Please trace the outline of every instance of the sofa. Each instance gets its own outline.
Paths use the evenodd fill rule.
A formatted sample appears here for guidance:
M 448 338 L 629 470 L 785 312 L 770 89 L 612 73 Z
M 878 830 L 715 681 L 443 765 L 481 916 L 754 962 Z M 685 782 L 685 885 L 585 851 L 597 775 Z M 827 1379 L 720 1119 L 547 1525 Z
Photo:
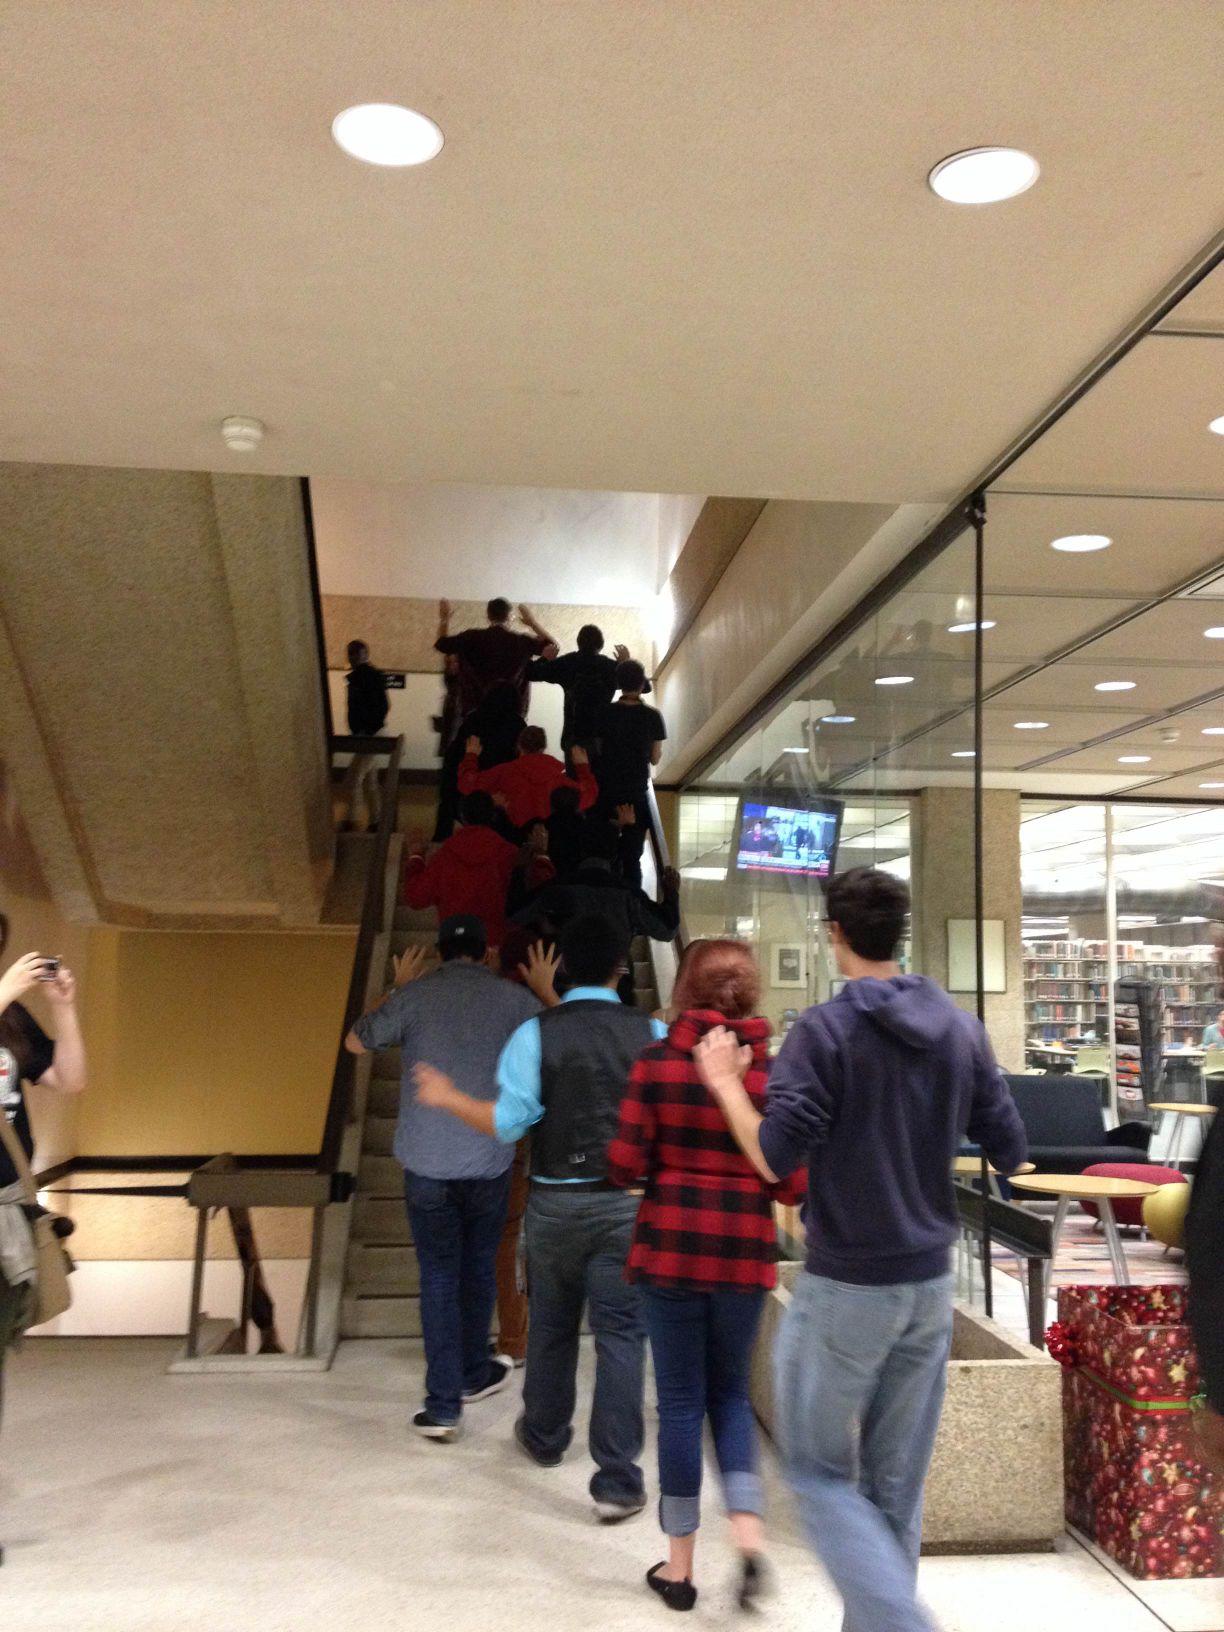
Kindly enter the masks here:
M 1134 1164 L 1147 1164 L 1150 1129 L 1136 1122 L 1107 1131 L 1101 1106 L 1099 1079 L 1069 1075 L 1030 1076 L 1010 1075 L 1004 1076 L 1023 1121 L 1029 1141 L 1029 1158 L 1041 1173 L 1080 1174 L 1093 1164 L 1123 1161 Z

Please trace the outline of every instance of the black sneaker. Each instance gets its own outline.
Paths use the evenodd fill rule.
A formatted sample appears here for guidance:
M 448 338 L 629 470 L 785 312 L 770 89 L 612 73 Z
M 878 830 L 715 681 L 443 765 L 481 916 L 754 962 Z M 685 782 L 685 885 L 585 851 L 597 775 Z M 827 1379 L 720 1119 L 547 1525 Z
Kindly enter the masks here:
M 543 1453 L 534 1448 L 525 1437 L 525 1419 L 519 1416 L 514 1425 L 514 1433 L 515 1439 L 521 1450 L 540 1467 L 549 1468 L 559 1466 L 563 1459 L 560 1453 Z
M 515 1367 L 511 1356 L 498 1355 L 490 1359 L 488 1381 L 477 1389 L 463 1391 L 462 1397 L 465 1404 L 470 1404 L 482 1400 L 503 1390 L 511 1381 Z
M 412 1419 L 412 1427 L 423 1437 L 440 1442 L 452 1442 L 459 1436 L 460 1426 L 459 1422 L 445 1423 L 436 1418 L 427 1410 L 421 1410 Z
M 773 1595 L 774 1585 L 772 1573 L 763 1556 L 758 1553 L 744 1553 L 741 1558 L 741 1571 L 737 1594 L 739 1607 L 744 1610 L 755 1609 L 760 1603 Z
M 697 1590 L 690 1580 L 677 1582 L 665 1579 L 658 1573 L 666 1566 L 661 1562 L 650 1569 L 645 1576 L 648 1586 L 661 1597 L 668 1608 L 678 1611 L 688 1611 L 694 1608 L 697 1597 Z
M 635 1516 L 645 1510 L 647 1498 L 643 1495 L 622 1501 L 595 1498 L 594 1505 L 598 1516 L 601 1522 L 607 1524 L 617 1523 Z

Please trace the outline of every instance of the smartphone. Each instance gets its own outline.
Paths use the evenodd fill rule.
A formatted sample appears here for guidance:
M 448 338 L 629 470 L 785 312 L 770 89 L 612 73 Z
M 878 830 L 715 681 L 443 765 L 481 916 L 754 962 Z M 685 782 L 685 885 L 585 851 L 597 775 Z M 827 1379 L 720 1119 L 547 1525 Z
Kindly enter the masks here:
M 38 977 L 40 981 L 48 982 L 54 981 L 60 972 L 62 961 L 60 957 L 43 959 L 42 972 Z

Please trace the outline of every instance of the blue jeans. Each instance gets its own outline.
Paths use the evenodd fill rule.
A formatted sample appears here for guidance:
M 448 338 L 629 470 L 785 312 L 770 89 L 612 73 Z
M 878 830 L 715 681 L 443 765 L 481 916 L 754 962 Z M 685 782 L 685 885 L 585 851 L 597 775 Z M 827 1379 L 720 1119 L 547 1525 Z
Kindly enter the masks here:
M 532 1185 L 525 1220 L 529 1308 L 529 1323 L 521 1434 L 529 1445 L 544 1455 L 561 1455 L 571 1443 L 582 1315 L 585 1303 L 596 1349 L 596 1375 L 589 1427 L 589 1449 L 597 1468 L 589 1487 L 595 1500 L 631 1503 L 645 1494 L 640 1459 L 643 1444 L 644 1344 L 638 1290 L 624 1279 L 639 1199 L 621 1192 Z
M 775 1356 L 775 1392 L 779 1444 L 806 1533 L 845 1601 L 844 1632 L 929 1632 L 931 1623 L 915 1601 L 924 1485 L 944 1399 L 952 1324 L 952 1276 L 892 1286 L 858 1286 L 804 1273 L 798 1277 Z
M 709 1417 L 728 1512 L 763 1513 L 762 1487 L 757 1468 L 757 1435 L 748 1391 L 751 1356 L 765 1293 L 760 1289 L 699 1291 L 659 1288 L 642 1286 L 643 1316 L 650 1341 L 656 1379 L 659 1415 L 660 1525 L 668 1536 L 689 1536 L 700 1526 L 703 1420 Z
M 489 1179 L 436 1180 L 405 1171 L 405 1192 L 409 1219 L 420 1268 L 421 1314 L 426 1360 L 426 1409 L 438 1422 L 457 1423 L 462 1413 L 462 1392 L 482 1388 L 490 1376 L 489 1337 L 496 1292 L 496 1256 L 507 1209 L 511 1175 Z

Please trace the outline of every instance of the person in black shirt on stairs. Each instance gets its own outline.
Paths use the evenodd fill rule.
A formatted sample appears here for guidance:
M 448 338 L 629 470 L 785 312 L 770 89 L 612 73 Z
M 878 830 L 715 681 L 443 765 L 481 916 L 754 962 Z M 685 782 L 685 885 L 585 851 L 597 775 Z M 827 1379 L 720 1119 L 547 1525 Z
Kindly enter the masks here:
M 348 643 L 347 652 L 350 669 L 346 676 L 348 729 L 351 735 L 358 737 L 375 737 L 381 733 L 389 708 L 385 674 L 371 664 L 368 644 L 356 638 Z M 360 798 L 367 810 L 367 829 L 377 828 L 381 816 L 377 775 L 379 756 L 367 753 L 354 753 L 343 785 L 348 806 L 343 831 L 356 830 L 356 809 Z
M 605 708 L 599 730 L 599 747 L 594 763 L 601 796 L 600 813 L 614 821 L 621 806 L 632 806 L 634 821 L 621 824 L 620 855 L 622 874 L 632 886 L 641 888 L 641 857 L 650 823 L 648 792 L 652 767 L 659 762 L 667 733 L 661 713 L 641 701 L 647 686 L 645 671 L 640 663 L 631 659 L 618 663 L 615 680 L 621 696 Z
M 567 756 L 573 746 L 583 746 L 591 753 L 598 739 L 605 710 L 612 701 L 617 688 L 617 669 L 619 664 L 630 660 L 630 653 L 624 645 L 616 645 L 613 658 L 603 654 L 604 635 L 597 625 L 587 624 L 578 631 L 576 651 L 557 657 L 538 658 L 529 665 L 529 680 L 561 685 L 564 695 L 564 709 L 561 745 Z M 643 689 L 648 692 L 650 687 L 647 681 Z

